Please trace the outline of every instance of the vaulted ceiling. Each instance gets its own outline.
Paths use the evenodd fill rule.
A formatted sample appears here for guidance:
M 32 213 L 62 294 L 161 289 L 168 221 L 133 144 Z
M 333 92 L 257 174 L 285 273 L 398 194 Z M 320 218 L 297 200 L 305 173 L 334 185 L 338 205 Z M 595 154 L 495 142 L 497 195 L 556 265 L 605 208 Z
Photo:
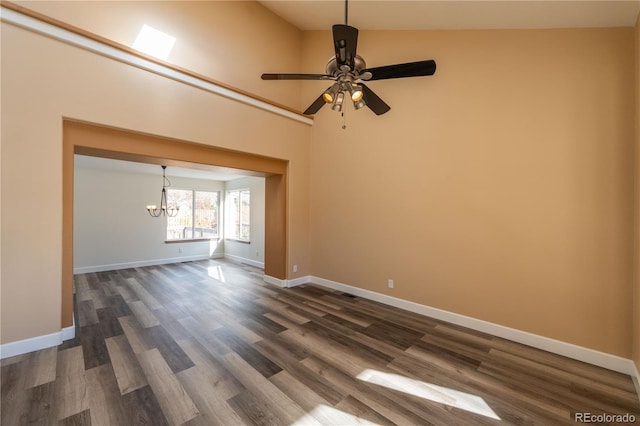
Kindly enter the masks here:
M 396 0 L 389 1 L 379 0 L 350 0 L 349 5 L 349 24 L 363 30 L 477 29 L 573 28 L 580 27 L 625 27 L 634 26 L 640 10 L 640 1 L 635 0 L 619 1 L 587 1 L 581 0 L 559 1 L 555 0 L 541 1 L 511 1 L 507 0 L 491 1 L 478 0 L 466 1 L 448 0 L 444 1 Z M 344 0 L 326 0 L 322 1 L 306 0 L 264 0 L 260 3 L 301 30 L 325 30 L 337 23 L 344 23 Z

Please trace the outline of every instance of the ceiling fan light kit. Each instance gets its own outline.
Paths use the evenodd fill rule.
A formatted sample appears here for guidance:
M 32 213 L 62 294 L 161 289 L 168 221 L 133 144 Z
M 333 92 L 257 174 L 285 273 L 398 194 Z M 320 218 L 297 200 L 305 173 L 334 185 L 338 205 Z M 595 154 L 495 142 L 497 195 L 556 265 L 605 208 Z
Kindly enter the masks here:
M 344 91 L 343 93 L 342 91 L 337 94 L 336 98 L 332 104 L 332 110 L 338 111 L 339 113 L 342 109 L 342 105 L 344 100 Z
M 353 102 L 356 103 L 362 100 L 363 96 L 363 91 L 362 86 L 361 86 L 357 84 L 352 84 L 349 88 L 350 95 Z
M 390 107 L 368 87 L 362 82 L 367 81 L 425 76 L 432 76 L 436 70 L 436 64 L 433 59 L 371 68 L 366 68 L 366 63 L 362 57 L 356 54 L 358 34 L 358 29 L 347 24 L 348 12 L 348 0 L 345 0 L 345 24 L 335 24 L 332 28 L 335 55 L 327 62 L 325 74 L 262 74 L 262 80 L 332 80 L 336 82 L 324 91 L 302 114 L 311 115 L 316 113 L 326 104 L 331 104 L 331 109 L 338 112 L 342 111 L 345 93 L 349 94 L 356 110 L 360 109 L 366 106 L 378 116 L 389 111 Z
M 327 103 L 333 103 L 336 98 L 337 94 L 339 90 L 339 85 L 336 83 L 325 91 L 322 96 L 323 100 Z

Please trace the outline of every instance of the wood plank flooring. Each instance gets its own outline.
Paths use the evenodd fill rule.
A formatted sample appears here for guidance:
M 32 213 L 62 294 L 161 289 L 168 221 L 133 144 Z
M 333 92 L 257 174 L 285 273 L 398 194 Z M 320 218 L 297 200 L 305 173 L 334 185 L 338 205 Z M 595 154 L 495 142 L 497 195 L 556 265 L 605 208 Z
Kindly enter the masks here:
M 248 266 L 222 261 L 211 260 L 79 275 L 75 276 L 77 337 L 55 347 L 1 361 L 1 424 L 7 426 L 32 424 L 49 425 L 314 425 L 391 424 L 406 425 L 558 425 L 575 423 L 575 413 L 633 415 L 640 424 L 640 403 L 630 377 L 364 299 L 312 285 L 283 289 L 263 283 L 261 272 Z

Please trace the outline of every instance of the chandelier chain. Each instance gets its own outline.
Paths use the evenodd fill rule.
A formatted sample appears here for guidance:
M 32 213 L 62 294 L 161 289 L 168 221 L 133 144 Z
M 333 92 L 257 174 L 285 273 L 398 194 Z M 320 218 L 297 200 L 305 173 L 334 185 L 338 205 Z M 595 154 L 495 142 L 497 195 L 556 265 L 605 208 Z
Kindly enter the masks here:
M 162 164 L 163 174 L 163 184 L 161 192 L 160 203 L 159 207 L 155 205 L 147 205 L 146 208 L 149 214 L 153 217 L 159 217 L 163 215 L 170 217 L 176 217 L 179 211 L 179 206 L 169 206 L 167 201 L 166 188 L 171 186 L 171 182 L 166 176 L 166 166 Z

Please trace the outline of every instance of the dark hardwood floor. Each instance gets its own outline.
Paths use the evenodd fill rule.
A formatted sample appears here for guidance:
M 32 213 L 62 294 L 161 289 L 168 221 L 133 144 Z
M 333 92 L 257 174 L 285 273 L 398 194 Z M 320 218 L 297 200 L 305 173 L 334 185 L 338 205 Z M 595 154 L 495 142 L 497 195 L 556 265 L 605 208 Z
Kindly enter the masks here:
M 28 424 L 55 425 L 275 425 L 308 424 L 345 425 L 359 424 L 438 425 L 526 424 L 547 425 L 574 424 L 575 413 L 633 415 L 640 424 L 640 403 L 630 377 L 350 295 L 307 284 L 286 290 L 263 283 L 260 270 L 224 261 L 211 260 L 80 275 L 76 276 L 76 338 L 56 347 L 3 360 L 1 370 L 1 425 L 8 426 Z

